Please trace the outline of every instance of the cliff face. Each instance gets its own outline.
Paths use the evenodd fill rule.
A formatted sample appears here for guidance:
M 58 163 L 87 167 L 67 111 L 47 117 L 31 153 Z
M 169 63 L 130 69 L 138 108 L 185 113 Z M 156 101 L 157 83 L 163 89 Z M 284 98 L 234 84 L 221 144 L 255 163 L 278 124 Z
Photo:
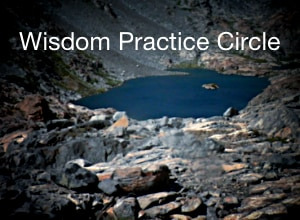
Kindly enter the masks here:
M 299 27 L 298 23 L 299 15 L 298 7 L 289 1 L 284 3 L 272 0 L 247 2 L 233 1 L 156 1 L 149 2 L 132 0 L 128 1 L 54 1 L 50 3 L 43 1 L 33 1 L 25 4 L 12 2 L 4 3 L 4 13 L 9 19 L 4 25 L 6 31 L 2 42 L 7 49 L 14 43 L 20 46 L 20 41 L 17 32 L 23 30 L 47 31 L 51 34 L 61 36 L 68 35 L 73 30 L 77 35 L 88 36 L 108 36 L 111 40 L 111 51 L 101 51 L 87 52 L 98 59 L 100 58 L 109 72 L 122 80 L 138 76 L 161 74 L 165 73 L 156 69 L 164 69 L 172 65 L 177 65 L 188 63 L 193 66 L 199 66 L 214 69 L 229 73 L 250 74 L 265 74 L 273 68 L 297 63 L 299 56 Z M 171 32 L 177 33 L 181 31 L 183 36 L 205 36 L 210 40 L 211 44 L 208 51 L 155 51 L 133 50 L 133 45 L 128 45 L 127 50 L 119 51 L 119 31 L 130 31 L 136 36 L 151 36 L 156 37 L 169 36 Z M 261 36 L 263 31 L 269 36 L 277 36 L 281 41 L 281 47 L 279 51 L 251 51 L 248 47 L 243 51 L 221 51 L 216 44 L 218 34 L 224 31 L 234 32 L 238 31 L 241 36 Z
M 215 0 L 155 0 L 151 1 L 131 0 L 95 0 L 31 1 L 2 1 L 0 9 L 6 19 L 1 21 L 1 31 L 0 96 L 1 103 L 0 112 L 0 204 L 5 219 L 18 219 L 26 217 L 44 219 L 193 219 L 257 219 L 290 218 L 296 213 L 299 206 L 299 141 L 300 135 L 299 104 L 299 7 L 292 1 L 265 0 L 261 1 Z M 154 120 L 138 121 L 128 118 L 126 114 L 112 109 L 89 110 L 69 103 L 69 101 L 91 94 L 102 92 L 121 83 L 127 79 L 144 76 L 169 74 L 162 69 L 179 66 L 215 69 L 224 73 L 271 76 L 269 87 L 256 97 L 236 116 L 229 115 L 204 119 L 163 118 Z M 112 42 L 110 51 L 22 51 L 18 31 L 44 31 L 55 36 L 66 36 L 72 31 L 81 36 L 109 36 Z M 208 51 L 134 51 L 131 46 L 120 52 L 117 38 L 120 31 L 129 31 L 137 35 L 158 37 L 167 36 L 172 32 L 182 32 L 183 36 L 207 36 L 212 43 Z M 262 51 L 222 52 L 217 47 L 214 41 L 219 33 L 224 31 L 239 32 L 244 36 L 260 35 L 265 31 L 270 36 L 277 36 L 281 41 L 281 48 L 278 52 Z

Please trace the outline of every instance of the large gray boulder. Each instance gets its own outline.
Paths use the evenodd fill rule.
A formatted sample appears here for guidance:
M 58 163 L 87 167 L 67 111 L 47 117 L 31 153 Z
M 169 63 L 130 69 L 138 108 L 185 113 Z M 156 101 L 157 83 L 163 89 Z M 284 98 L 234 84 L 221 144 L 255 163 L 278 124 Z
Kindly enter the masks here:
M 97 175 L 79 165 L 77 162 L 68 162 L 65 166 L 61 179 L 59 182 L 62 185 L 68 188 L 73 190 L 84 191 L 94 191 L 96 188 L 98 181 Z

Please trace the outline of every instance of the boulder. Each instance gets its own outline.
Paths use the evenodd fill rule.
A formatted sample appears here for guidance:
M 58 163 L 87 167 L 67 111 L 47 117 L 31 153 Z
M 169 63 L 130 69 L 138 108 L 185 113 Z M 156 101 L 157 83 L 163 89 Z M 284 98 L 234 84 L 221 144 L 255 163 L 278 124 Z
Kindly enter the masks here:
M 238 113 L 238 110 L 232 107 L 229 107 L 223 114 L 224 117 L 231 117 L 237 115 L 238 115 L 239 111 Z
M 94 191 L 98 182 L 98 179 L 96 175 L 90 171 L 82 167 L 76 163 L 70 162 L 65 165 L 65 166 L 61 179 L 59 183 L 64 186 L 68 188 L 73 190 L 84 191 Z
M 152 170 L 144 171 L 141 168 L 137 167 L 124 168 L 115 170 L 112 176 L 113 180 L 117 181 L 121 190 L 126 193 L 134 192 L 135 193 L 145 193 L 151 191 L 156 191 L 165 187 L 169 184 L 169 170 L 167 166 L 163 165 L 156 165 Z
M 108 195 L 113 195 L 118 192 L 118 182 L 114 180 L 110 179 L 104 179 L 103 181 L 99 182 L 98 187 L 101 191 Z
M 127 117 L 126 112 L 124 111 L 118 111 L 114 113 L 113 118 L 112 116 L 113 121 L 117 121 L 121 118 L 123 117 Z
M 117 200 L 116 204 L 114 205 L 113 210 L 115 214 L 118 219 L 127 220 L 133 220 L 137 219 L 139 208 L 136 198 L 132 197 L 130 197 L 126 198 Z
M 199 198 L 188 198 L 190 199 L 186 199 L 181 207 L 181 212 L 184 213 L 190 213 L 194 212 L 198 209 L 199 209 L 202 204 L 202 200 Z

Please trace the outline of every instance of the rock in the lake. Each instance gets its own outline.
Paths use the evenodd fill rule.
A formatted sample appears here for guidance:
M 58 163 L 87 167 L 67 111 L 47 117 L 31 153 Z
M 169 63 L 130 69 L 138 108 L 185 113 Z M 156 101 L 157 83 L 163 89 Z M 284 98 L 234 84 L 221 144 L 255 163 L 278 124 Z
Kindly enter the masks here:
M 236 109 L 232 107 L 229 107 L 223 114 L 224 117 L 231 117 L 239 114 L 239 111 Z
M 114 205 L 113 210 L 117 218 L 117 219 L 128 220 L 133 220 L 137 219 L 139 208 L 136 198 L 132 197 L 127 197 L 129 198 L 121 199 L 117 200 L 116 204 Z
M 209 83 L 207 84 L 203 84 L 202 87 L 208 90 L 215 90 L 219 88 L 219 86 L 215 83 Z

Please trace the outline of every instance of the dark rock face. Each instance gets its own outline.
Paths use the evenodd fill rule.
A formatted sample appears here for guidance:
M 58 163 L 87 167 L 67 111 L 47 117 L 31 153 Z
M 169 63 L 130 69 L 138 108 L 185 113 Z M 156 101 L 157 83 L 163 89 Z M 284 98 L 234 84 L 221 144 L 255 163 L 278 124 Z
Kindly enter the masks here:
M 223 116 L 226 117 L 231 117 L 237 115 L 238 115 L 239 111 L 238 113 L 238 110 L 232 107 L 230 107 L 224 112 Z
M 249 127 L 266 133 L 268 136 L 277 138 L 286 139 L 295 139 L 299 140 L 300 134 L 299 128 L 300 124 L 299 115 L 299 91 L 300 79 L 298 74 L 291 74 L 289 75 L 279 76 L 270 81 L 273 83 L 261 94 L 256 97 L 249 103 L 247 108 L 244 111 L 242 118 L 249 119 Z
M 46 121 L 50 120 L 54 118 L 54 115 L 50 110 L 49 106 L 47 102 L 42 96 L 36 95 L 30 95 L 25 97 L 25 99 L 21 102 L 17 104 L 17 108 L 18 108 L 23 112 L 25 117 L 27 120 L 40 121 Z

